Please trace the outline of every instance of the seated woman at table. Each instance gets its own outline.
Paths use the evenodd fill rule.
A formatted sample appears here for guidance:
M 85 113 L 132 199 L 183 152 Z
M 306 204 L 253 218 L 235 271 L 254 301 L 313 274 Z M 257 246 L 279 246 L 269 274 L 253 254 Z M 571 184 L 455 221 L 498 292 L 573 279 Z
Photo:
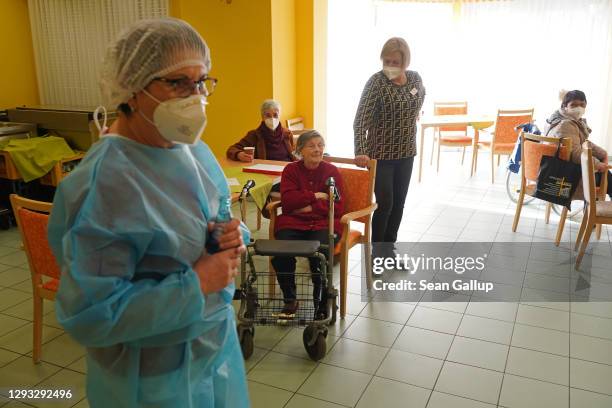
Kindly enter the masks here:
M 285 240 L 315 240 L 327 245 L 329 236 L 329 226 L 328 222 L 329 204 L 327 181 L 330 177 L 334 177 L 340 198 L 335 202 L 334 221 L 335 243 L 340 237 L 340 219 L 343 214 L 342 180 L 338 170 L 334 165 L 322 160 L 326 142 L 318 132 L 313 130 L 299 136 L 296 146 L 296 153 L 302 160 L 286 165 L 281 177 L 281 194 L 282 214 L 277 218 L 275 226 L 275 238 Z M 298 308 L 295 279 L 296 257 L 284 257 L 276 256 L 272 261 L 283 295 L 285 304 L 282 313 L 286 315 L 294 315 Z M 321 286 L 320 263 L 319 258 L 309 258 L 313 287 L 313 298 L 315 302 L 316 319 L 326 318 L 325 300 L 323 296 L 327 290 Z M 321 252 L 327 257 L 328 250 L 322 248 Z
M 587 103 L 585 93 L 579 90 L 573 90 L 568 92 L 562 90 L 559 97 L 562 100 L 561 107 L 553 113 L 547 121 L 546 136 L 561 138 L 570 138 L 572 143 L 571 161 L 580 165 L 581 159 L 582 144 L 589 138 L 591 130 L 583 117 Z M 608 196 L 612 197 L 612 173 L 607 169 L 609 168 L 607 151 L 601 147 L 591 142 L 593 154 L 593 163 L 597 171 L 596 176 L 596 181 L 599 186 L 602 174 L 607 173 L 607 192 Z M 575 194 L 576 197 L 583 197 L 581 182 Z
M 229 147 L 226 154 L 228 159 L 245 162 L 250 162 L 254 159 L 274 160 L 283 161 L 295 161 L 296 157 L 293 154 L 294 149 L 293 136 L 291 132 L 280 124 L 280 104 L 274 100 L 269 99 L 264 101 L 261 107 L 261 122 L 257 128 L 249 131 L 241 140 Z M 244 148 L 254 148 L 254 155 L 249 153 L 248 150 L 253 150 Z

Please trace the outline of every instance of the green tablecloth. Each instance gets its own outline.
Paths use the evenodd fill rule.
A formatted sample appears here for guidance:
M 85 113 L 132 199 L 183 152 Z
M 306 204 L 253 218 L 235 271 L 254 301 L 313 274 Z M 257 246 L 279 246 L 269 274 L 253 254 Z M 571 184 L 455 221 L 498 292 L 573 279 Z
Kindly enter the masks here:
M 0 150 L 4 150 L 10 154 L 12 160 L 24 181 L 28 182 L 41 177 L 50 171 L 56 163 L 63 159 L 75 156 L 75 152 L 71 149 L 63 138 L 52 136 L 47 137 L 37 137 L 25 139 L 13 139 L 0 143 Z
M 241 167 L 228 167 L 223 169 L 227 179 L 236 178 L 240 185 L 229 186 L 232 193 L 240 193 L 247 180 L 251 179 L 255 181 L 256 185 L 250 190 L 250 194 L 258 208 L 262 209 L 266 203 L 266 199 L 271 190 L 274 179 L 271 176 L 257 173 L 247 173 L 243 172 Z

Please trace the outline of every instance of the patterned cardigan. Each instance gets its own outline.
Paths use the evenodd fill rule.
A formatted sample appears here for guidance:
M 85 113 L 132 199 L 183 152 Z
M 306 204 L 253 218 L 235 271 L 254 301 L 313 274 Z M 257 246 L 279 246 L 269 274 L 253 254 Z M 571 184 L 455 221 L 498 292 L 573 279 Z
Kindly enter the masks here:
M 380 71 L 371 76 L 364 88 L 354 120 L 354 131 L 355 155 L 367 155 L 372 159 L 386 160 L 401 159 L 416 156 L 416 122 L 425 97 L 425 90 L 420 75 L 414 71 L 406 70 L 407 83 L 403 85 L 397 85 L 392 82 Z

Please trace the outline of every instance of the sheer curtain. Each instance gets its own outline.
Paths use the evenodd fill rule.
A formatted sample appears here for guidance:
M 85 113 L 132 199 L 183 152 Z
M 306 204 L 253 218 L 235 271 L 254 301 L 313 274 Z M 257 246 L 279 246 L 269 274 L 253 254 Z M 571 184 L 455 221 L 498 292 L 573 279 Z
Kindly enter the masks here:
M 376 0 L 329 0 L 328 55 L 328 149 L 332 154 L 353 155 L 352 123 L 361 91 L 368 78 L 381 68 L 379 54 L 384 41 L 393 36 L 405 37 L 411 48 L 412 60 L 409 68 L 421 73 L 427 92 L 424 111 L 431 114 L 433 101 L 468 100 L 470 112 L 495 115 L 497 108 L 534 107 L 537 125 L 544 127 L 546 118 L 560 106 L 559 89 L 581 89 L 586 93 L 588 102 L 586 116 L 593 131 L 591 139 L 612 151 L 612 3 L 608 0 L 525 0 L 478 2 L 461 2 L 459 6 L 450 2 L 392 2 Z
M 126 26 L 133 22 L 141 19 L 168 16 L 168 0 L 27 0 L 30 17 L 40 99 L 42 105 L 60 105 L 85 108 L 97 106 L 100 102 L 100 92 L 98 82 L 99 65 L 109 42 Z

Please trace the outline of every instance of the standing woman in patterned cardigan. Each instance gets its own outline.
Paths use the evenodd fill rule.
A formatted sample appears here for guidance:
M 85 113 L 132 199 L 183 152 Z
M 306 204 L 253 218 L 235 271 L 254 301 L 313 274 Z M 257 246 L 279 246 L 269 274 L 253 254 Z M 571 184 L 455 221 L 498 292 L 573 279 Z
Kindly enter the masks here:
M 416 149 L 416 122 L 425 97 L 425 90 L 420 76 L 417 72 L 406 69 L 410 62 L 410 50 L 405 40 L 396 36 L 388 40 L 383 46 L 380 57 L 384 68 L 370 77 L 365 86 L 359 103 L 354 122 L 355 157 L 358 165 L 365 166 L 369 159 L 378 159 L 375 192 L 378 209 L 373 213 L 372 242 L 395 243 L 403 212 L 404 205 L 410 181 Z

